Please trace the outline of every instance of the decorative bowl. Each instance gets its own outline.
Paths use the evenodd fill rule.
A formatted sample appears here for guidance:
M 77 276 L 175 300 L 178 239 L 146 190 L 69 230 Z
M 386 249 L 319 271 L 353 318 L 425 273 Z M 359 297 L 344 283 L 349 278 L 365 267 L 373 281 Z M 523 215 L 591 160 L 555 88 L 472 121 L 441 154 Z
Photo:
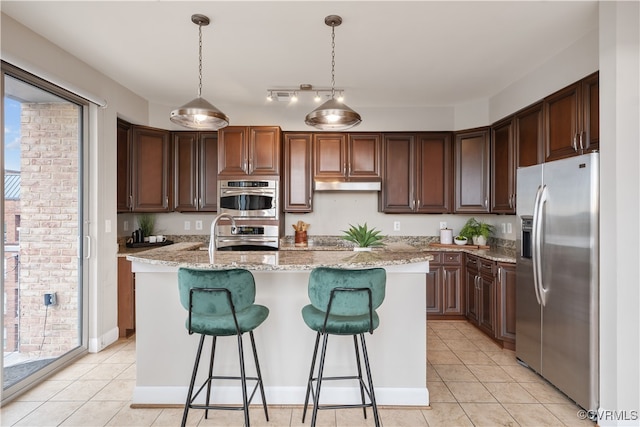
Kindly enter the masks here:
M 462 239 L 455 238 L 454 240 L 455 244 L 460 245 L 466 245 L 468 241 L 466 238 Z

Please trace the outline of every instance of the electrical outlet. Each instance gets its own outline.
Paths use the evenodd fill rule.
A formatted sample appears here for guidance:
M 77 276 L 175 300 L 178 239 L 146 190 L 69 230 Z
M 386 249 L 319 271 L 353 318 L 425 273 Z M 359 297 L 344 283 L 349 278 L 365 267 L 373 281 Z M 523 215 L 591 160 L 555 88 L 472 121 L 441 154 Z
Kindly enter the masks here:
M 184 224 L 184 230 L 187 231 L 191 229 L 191 225 L 190 221 L 185 221 Z
M 447 229 L 447 222 L 440 222 L 440 229 Z
M 502 229 L 502 233 L 505 234 L 507 231 L 507 227 L 506 223 L 502 223 L 501 225 Z
M 129 223 L 128 221 L 124 221 L 123 226 L 124 231 L 128 231 L 129 229 Z
M 44 296 L 44 305 L 46 306 L 55 305 L 56 303 L 56 294 L 54 293 L 45 293 Z
M 507 223 L 507 233 L 511 234 L 512 232 L 512 225 L 511 223 Z
M 400 226 L 400 221 L 394 221 L 393 224 L 393 230 L 396 231 L 400 231 L 401 227 Z
M 203 222 L 201 220 L 197 220 L 196 222 L 195 220 L 195 229 L 198 230 L 202 230 L 203 228 Z

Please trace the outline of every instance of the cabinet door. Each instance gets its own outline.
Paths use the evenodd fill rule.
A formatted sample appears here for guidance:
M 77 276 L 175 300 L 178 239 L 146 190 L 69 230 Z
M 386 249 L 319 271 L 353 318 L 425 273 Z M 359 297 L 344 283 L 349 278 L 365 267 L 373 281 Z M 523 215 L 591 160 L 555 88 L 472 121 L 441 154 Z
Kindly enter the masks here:
M 314 154 L 313 158 L 314 168 L 314 179 L 325 180 L 345 179 L 347 174 L 346 134 L 342 133 L 325 133 L 319 134 L 317 133 L 313 135 L 313 146 Z
M 117 124 L 117 212 L 127 212 L 132 209 L 131 176 L 131 124 L 118 119 Z
M 478 312 L 478 326 L 482 329 L 489 335 L 493 337 L 495 333 L 495 262 L 481 259 L 479 269 L 479 289 Z
M 514 123 L 513 117 L 492 126 L 491 148 L 491 213 L 505 213 L 510 214 L 515 213 L 515 181 L 516 177 L 515 152 L 515 144 L 513 135 Z
M 218 131 L 218 176 L 240 176 L 248 174 L 249 169 L 248 160 L 248 135 L 249 127 L 228 126 Z
M 198 179 L 199 184 L 198 205 L 198 210 L 205 212 L 217 212 L 218 194 L 217 178 L 218 174 L 218 132 L 201 132 L 199 135 L 199 168 Z
M 543 104 L 540 102 L 522 111 L 518 112 L 515 116 L 515 142 L 517 149 L 517 167 L 524 167 L 542 163 L 543 161 L 543 137 L 544 133 L 543 122 Z
M 465 275 L 466 309 L 466 315 L 469 321 L 476 324 L 478 323 L 479 315 L 477 295 L 478 291 L 478 276 L 477 257 L 467 255 L 465 265 Z
M 431 265 L 430 262 L 429 271 L 426 277 L 426 310 L 427 314 L 437 314 L 439 315 L 443 313 L 442 301 L 443 277 L 443 266 L 439 265 Z
M 248 170 L 250 175 L 278 175 L 280 171 L 281 142 L 281 131 L 279 127 L 273 126 L 262 126 L 258 127 L 251 127 L 249 135 L 249 151 Z
M 198 132 L 175 132 L 172 134 L 173 144 L 174 176 L 174 210 L 180 212 L 198 211 Z
M 347 176 L 350 180 L 379 180 L 381 176 L 380 167 L 381 140 L 380 134 L 349 134 L 347 148 L 348 161 Z
M 118 257 L 118 293 L 117 297 L 118 303 L 118 325 L 120 337 L 125 337 L 131 334 L 135 329 L 135 284 L 131 266 L 131 262 L 124 257 Z
M 511 264 L 499 263 L 498 266 L 497 285 L 496 292 L 497 296 L 496 301 L 496 338 L 508 343 L 515 344 L 516 320 L 516 270 L 515 265 Z
M 450 133 L 418 133 L 416 147 L 416 157 L 417 161 L 416 174 L 416 211 L 422 213 L 451 213 L 452 173 L 452 142 Z
M 582 80 L 583 114 L 583 121 L 582 125 L 583 135 L 583 147 L 585 151 L 599 150 L 599 73 L 597 72 Z
M 490 147 L 489 142 L 490 134 L 488 128 L 486 128 L 465 132 L 457 133 L 455 139 L 455 213 L 489 213 L 489 195 L 490 183 L 489 176 L 490 166 Z
M 465 315 L 464 302 L 464 291 L 462 285 L 462 270 L 461 266 L 443 266 L 443 305 L 442 310 L 444 315 Z
M 285 133 L 284 138 L 284 187 L 283 191 L 284 207 L 284 212 L 312 212 L 312 133 Z
M 132 126 L 132 151 L 133 155 L 132 172 L 133 208 L 134 212 L 170 212 L 170 135 L 169 131 L 139 126 Z
M 580 131 L 581 97 L 580 83 L 576 83 L 559 91 L 552 95 L 544 99 L 544 103 L 545 143 L 544 161 L 546 162 L 562 158 L 570 157 L 576 155 L 578 151 L 578 140 Z
M 383 137 L 383 143 L 382 190 L 379 196 L 379 208 L 382 212 L 389 213 L 412 213 L 415 205 L 415 134 L 385 134 Z

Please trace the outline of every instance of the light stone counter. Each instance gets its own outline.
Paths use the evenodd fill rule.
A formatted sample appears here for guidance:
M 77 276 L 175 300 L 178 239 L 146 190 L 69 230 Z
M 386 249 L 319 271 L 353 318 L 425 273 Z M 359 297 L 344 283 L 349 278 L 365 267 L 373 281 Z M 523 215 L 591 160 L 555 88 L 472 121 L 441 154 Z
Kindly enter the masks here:
M 200 250 L 202 244 L 184 242 L 127 255 L 136 276 L 136 378 L 132 406 L 183 405 L 199 337 L 188 334 L 184 324 L 188 313 L 179 303 L 177 280 L 178 267 L 213 269 L 239 267 L 252 271 L 256 281 L 256 302 L 270 308 L 269 317 L 254 331 L 265 387 L 267 402 L 274 405 L 300 405 L 304 402 L 306 383 L 316 334 L 305 325 L 300 311 L 308 303 L 307 286 L 310 270 L 318 266 L 353 268 L 383 267 L 388 272 L 385 300 L 378 310 L 380 325 L 373 335 L 366 334 L 377 400 L 380 405 L 425 407 L 429 405 L 429 392 L 427 388 L 426 356 L 427 352 L 425 303 L 426 297 L 426 275 L 431 254 L 416 250 L 357 252 L 343 250 L 334 251 L 216 252 L 214 263 L 210 265 L 207 251 Z M 326 374 L 331 376 L 352 375 L 355 368 L 352 339 L 348 336 L 335 336 L 330 340 L 325 367 Z M 238 371 L 237 347 L 235 337 L 221 337 L 218 341 L 216 359 L 216 375 L 236 375 Z M 323 385 L 323 402 L 354 403 L 359 401 L 360 393 L 356 383 L 341 384 L 333 382 Z M 229 404 L 241 402 L 239 386 L 225 383 L 213 393 L 214 402 Z M 246 353 L 247 375 L 254 375 L 253 359 Z M 207 370 L 204 361 L 199 374 Z M 205 349 L 203 360 L 209 357 Z M 259 402 L 259 393 L 253 403 Z

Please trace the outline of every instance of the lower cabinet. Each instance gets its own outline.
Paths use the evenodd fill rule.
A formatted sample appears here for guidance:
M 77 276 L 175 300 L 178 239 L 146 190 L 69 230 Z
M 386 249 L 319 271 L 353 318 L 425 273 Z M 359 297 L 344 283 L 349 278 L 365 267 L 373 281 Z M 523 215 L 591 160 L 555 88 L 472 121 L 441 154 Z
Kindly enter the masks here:
M 515 349 L 515 264 L 500 263 L 473 255 L 465 254 L 465 278 L 466 314 L 467 319 L 490 337 L 498 341 L 506 348 Z
M 429 273 L 427 273 L 426 306 L 427 315 L 428 319 L 459 319 L 464 318 L 465 312 L 464 297 L 462 275 L 462 260 L 463 254 L 460 252 L 431 252 L 434 258 L 429 264 Z
M 120 337 L 127 337 L 135 332 L 135 276 L 132 271 L 131 262 L 124 257 L 118 257 L 118 325 Z

